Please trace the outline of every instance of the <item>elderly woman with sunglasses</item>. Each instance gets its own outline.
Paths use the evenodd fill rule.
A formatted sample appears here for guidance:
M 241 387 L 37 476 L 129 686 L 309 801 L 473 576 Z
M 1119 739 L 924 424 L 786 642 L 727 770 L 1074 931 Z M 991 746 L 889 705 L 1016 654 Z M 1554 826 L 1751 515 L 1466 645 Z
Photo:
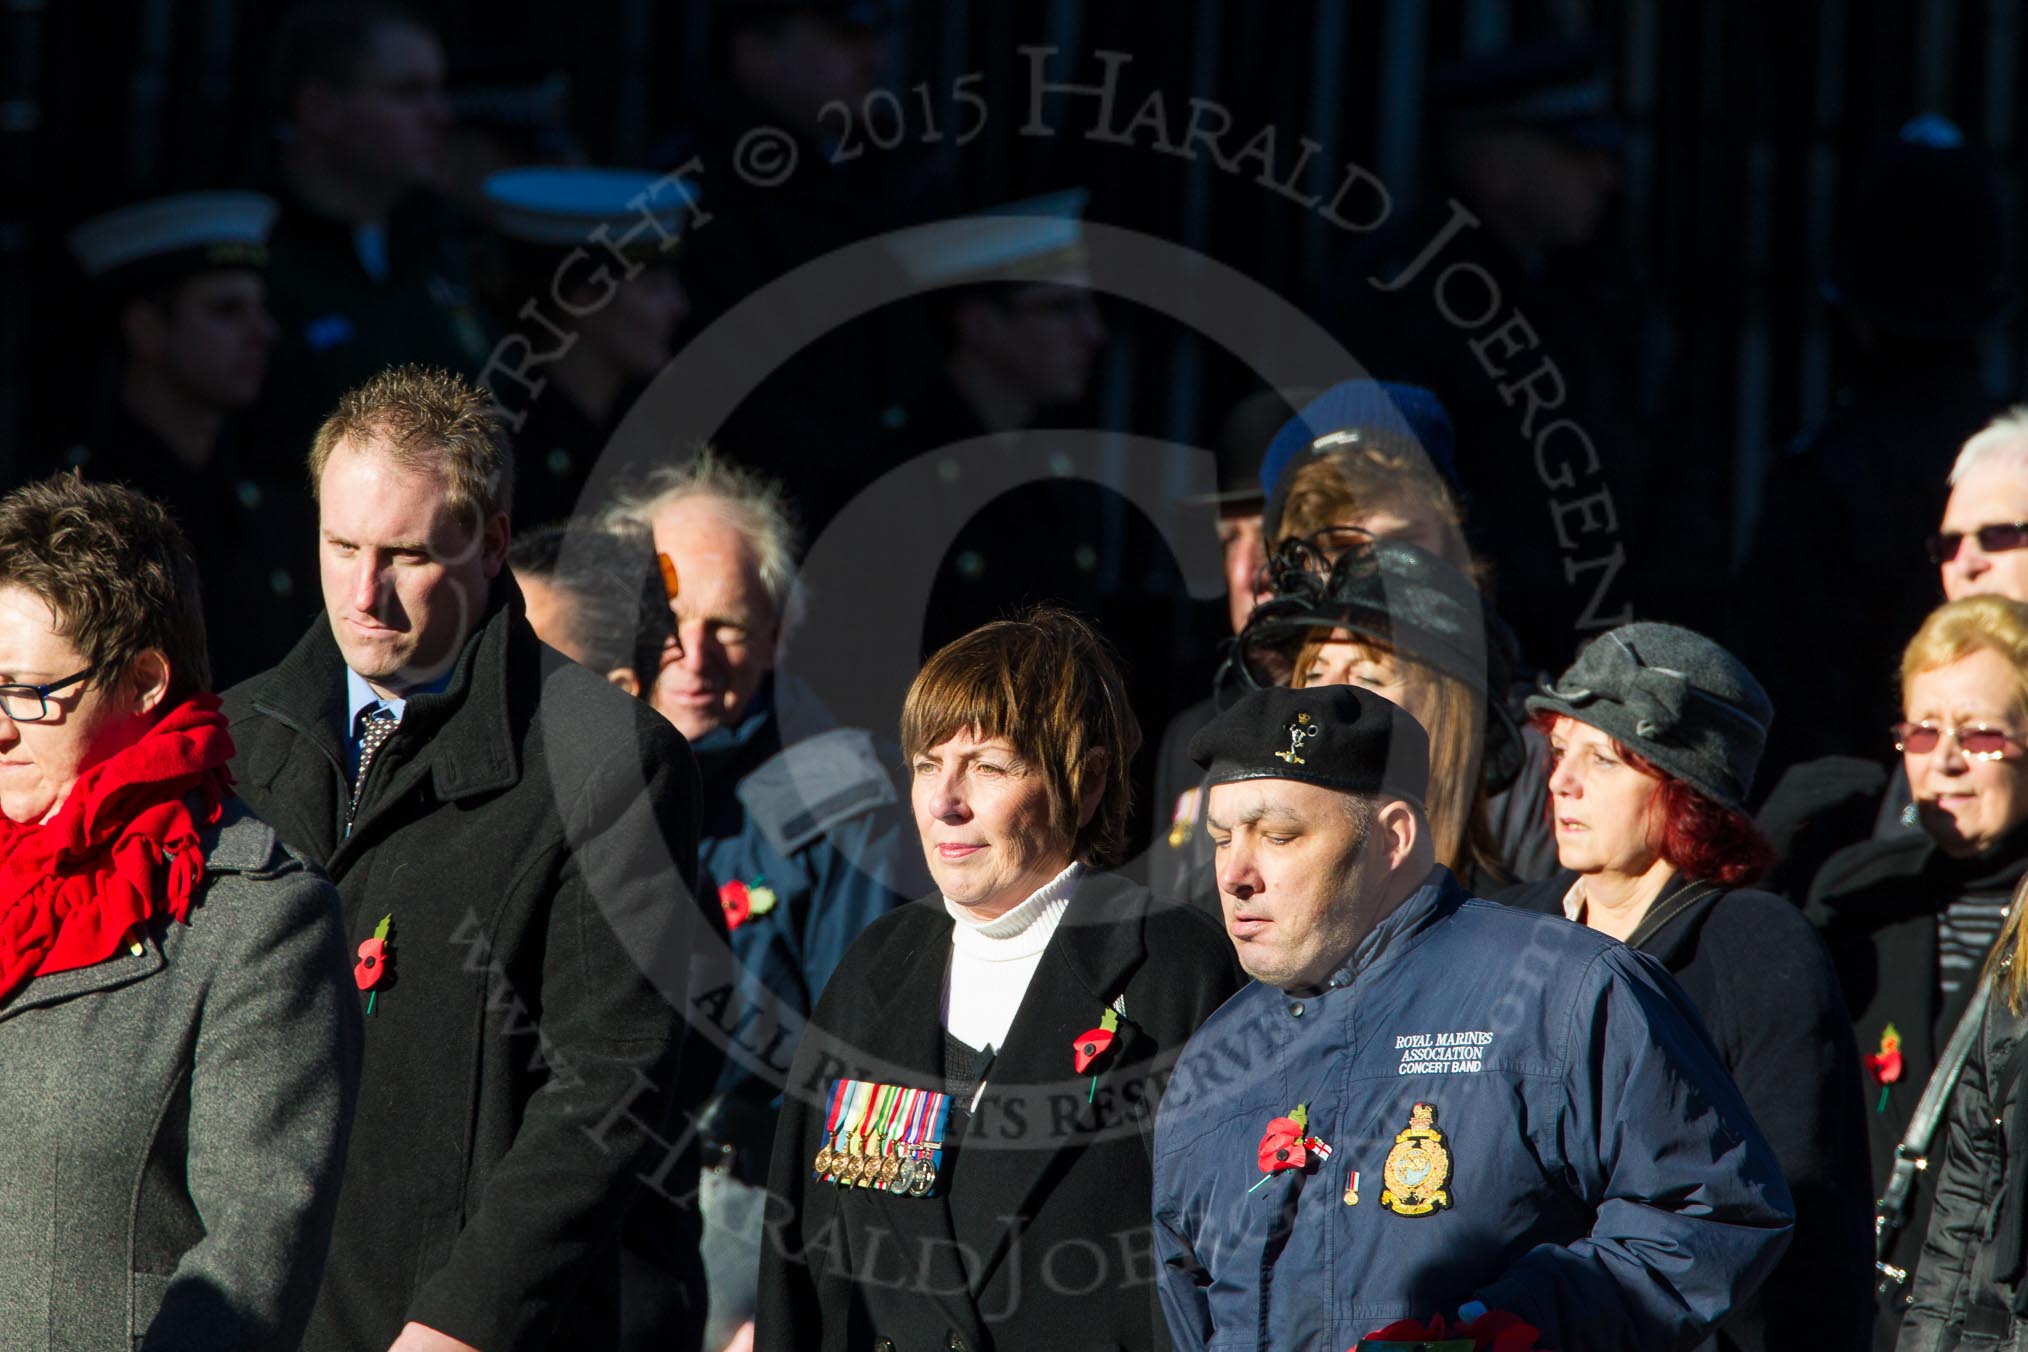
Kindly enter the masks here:
M 2028 860 L 2028 604 L 1995 595 L 1971 595 L 1947 603 L 1930 614 L 1906 648 L 1901 665 L 1903 719 L 1892 732 L 1911 788 L 1921 831 L 1861 843 L 1833 855 L 1816 877 L 1807 908 L 1831 947 L 1866 1067 L 1864 1077 L 1875 1181 L 1885 1180 L 1918 1098 L 1972 994 Z M 1888 1260 L 1896 1268 L 1915 1269 L 1929 1205 L 1928 1190 L 1918 1188 L 1908 1223 Z M 1899 1290 L 1882 1317 L 1890 1333 L 1900 1312 Z
M 1717 1352 L 1813 1347 L 1851 1349 L 1863 1346 L 1871 1323 L 1871 1196 L 1862 1108 L 1855 1086 L 1860 1060 L 1843 1034 L 1849 1018 L 1825 947 L 1790 901 L 1753 888 L 1771 853 L 1741 807 L 1757 770 L 1773 711 L 1755 676 L 1725 648 L 1693 631 L 1666 624 L 1635 622 L 1600 635 L 1556 682 L 1527 699 L 1528 710 L 1549 741 L 1551 814 L 1562 874 L 1501 893 L 1499 900 L 1583 923 L 1655 959 L 1671 972 L 1695 1005 L 1788 1180 L 1797 1210 L 1793 1241 L 1764 1286 L 1716 1331 Z
M 13 1348 L 284 1348 L 299 1342 L 324 1262 L 357 1077 L 360 1017 L 348 993 L 335 893 L 235 799 L 225 768 L 234 748 L 208 678 L 195 568 L 179 531 L 158 505 L 123 487 L 87 483 L 71 475 L 28 485 L 0 499 L 0 1104 L 0 1344 Z

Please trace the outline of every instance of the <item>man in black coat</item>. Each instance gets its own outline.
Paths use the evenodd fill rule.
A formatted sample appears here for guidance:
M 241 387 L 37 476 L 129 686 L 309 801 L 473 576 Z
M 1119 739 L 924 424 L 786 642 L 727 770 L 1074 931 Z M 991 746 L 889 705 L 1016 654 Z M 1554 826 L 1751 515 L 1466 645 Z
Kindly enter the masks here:
M 612 1345 L 620 1317 L 618 1235 L 638 1177 L 672 1195 L 694 1190 L 696 1154 L 670 1125 L 671 1088 L 693 1073 L 675 1008 L 712 923 L 694 903 L 698 778 L 684 742 L 648 708 L 537 644 L 505 562 L 512 461 L 489 396 L 442 371 L 394 368 L 345 396 L 319 433 L 310 458 L 320 509 L 319 557 L 327 614 L 276 668 L 229 691 L 239 789 L 283 838 L 337 883 L 366 1017 L 366 1066 L 328 1263 L 304 1347 L 314 1349 L 506 1349 Z

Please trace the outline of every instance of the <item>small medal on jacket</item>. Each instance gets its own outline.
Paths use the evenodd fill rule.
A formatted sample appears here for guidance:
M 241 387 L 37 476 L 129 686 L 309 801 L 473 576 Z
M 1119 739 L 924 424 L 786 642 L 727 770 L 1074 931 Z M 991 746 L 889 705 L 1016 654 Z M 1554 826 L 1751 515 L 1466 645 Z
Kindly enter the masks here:
M 1343 1203 L 1348 1206 L 1356 1206 L 1360 1200 L 1358 1191 L 1360 1175 L 1356 1169 L 1350 1172 L 1350 1180 L 1343 1196 Z
M 928 1195 L 937 1182 L 942 1161 L 943 1138 L 948 1124 L 949 1096 L 940 1092 L 925 1093 L 923 1107 L 919 1121 L 911 1126 L 907 1139 L 915 1167 L 913 1178 L 907 1187 L 909 1196 L 920 1198 Z
M 834 1079 L 827 1101 L 825 1132 L 820 1147 L 813 1160 L 813 1174 L 818 1181 L 831 1181 L 843 1160 L 840 1124 L 855 1082 L 844 1079 Z
M 901 1090 L 887 1118 L 882 1134 L 881 1159 L 874 1186 L 878 1190 L 894 1192 L 901 1174 L 903 1139 L 908 1122 L 923 1091 L 918 1089 L 906 1088 Z
M 883 1121 L 899 1091 L 895 1087 L 877 1084 L 872 1087 L 872 1100 L 859 1133 L 858 1148 L 859 1161 L 856 1167 L 853 1182 L 856 1187 L 870 1188 L 878 1177 Z
M 874 1085 L 864 1082 L 856 1082 L 844 1126 L 845 1150 L 846 1156 L 843 1166 L 836 1169 L 836 1183 L 842 1188 L 849 1189 L 857 1182 L 862 1164 L 863 1137 L 859 1128 L 870 1110 Z

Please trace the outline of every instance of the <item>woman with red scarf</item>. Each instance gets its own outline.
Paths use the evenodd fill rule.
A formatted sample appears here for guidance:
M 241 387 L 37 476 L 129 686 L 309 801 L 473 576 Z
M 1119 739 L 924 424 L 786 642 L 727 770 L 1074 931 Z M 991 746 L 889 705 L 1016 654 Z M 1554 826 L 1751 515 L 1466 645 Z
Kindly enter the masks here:
M 277 1348 L 296 1345 L 319 1281 L 356 1084 L 359 1034 L 333 892 L 235 799 L 225 768 L 233 746 L 209 683 L 195 566 L 179 531 L 159 506 L 132 491 L 64 475 L 0 498 L 0 1338 L 8 1347 Z

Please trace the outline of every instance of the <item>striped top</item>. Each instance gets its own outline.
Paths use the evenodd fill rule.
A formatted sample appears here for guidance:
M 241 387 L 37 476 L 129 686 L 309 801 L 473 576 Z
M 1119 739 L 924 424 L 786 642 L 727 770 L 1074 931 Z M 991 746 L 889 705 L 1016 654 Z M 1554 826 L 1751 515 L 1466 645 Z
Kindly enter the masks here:
M 1947 998 L 1955 995 L 1975 979 L 2004 924 L 2010 904 L 2005 897 L 1959 897 L 1946 905 L 1938 920 L 1939 988 Z

